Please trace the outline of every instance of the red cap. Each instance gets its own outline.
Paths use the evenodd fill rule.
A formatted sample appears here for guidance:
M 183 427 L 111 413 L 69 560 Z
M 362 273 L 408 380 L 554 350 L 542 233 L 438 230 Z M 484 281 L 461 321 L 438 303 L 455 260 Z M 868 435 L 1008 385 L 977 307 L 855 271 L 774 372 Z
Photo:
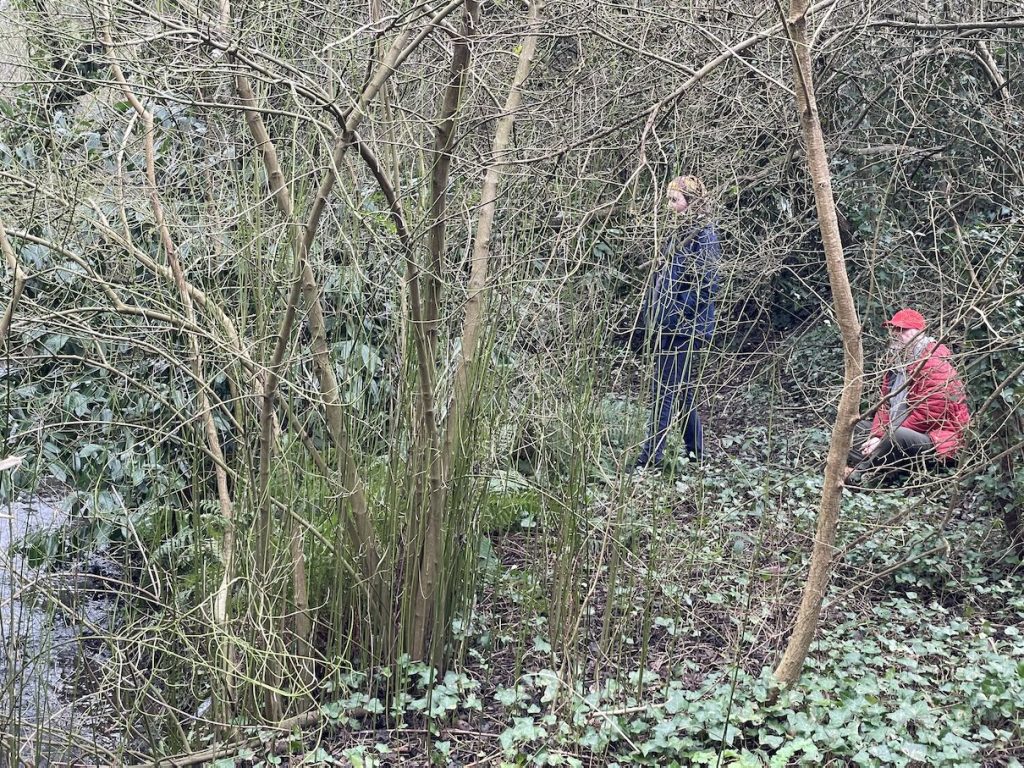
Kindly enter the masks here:
M 887 326 L 903 329 L 912 330 L 924 330 L 926 325 L 924 317 L 917 311 L 909 308 L 905 308 L 896 312 L 891 319 L 883 323 Z

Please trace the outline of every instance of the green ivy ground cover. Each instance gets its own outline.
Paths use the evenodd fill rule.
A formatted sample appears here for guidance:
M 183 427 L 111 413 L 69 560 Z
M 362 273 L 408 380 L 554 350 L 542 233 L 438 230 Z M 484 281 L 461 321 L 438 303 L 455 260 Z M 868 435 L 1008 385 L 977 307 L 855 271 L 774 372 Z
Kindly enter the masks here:
M 997 522 L 972 509 L 971 496 L 945 521 L 950 494 L 914 495 L 899 487 L 846 495 L 838 546 L 850 548 L 836 570 L 819 633 L 798 686 L 783 691 L 770 678 L 801 588 L 821 477 L 789 469 L 797 453 L 824 440 L 823 431 L 787 429 L 784 442 L 755 428 L 735 445 L 763 446 L 780 458 L 776 471 L 750 470 L 752 458 L 742 449 L 699 472 L 684 467 L 675 481 L 652 475 L 629 480 L 624 500 L 617 484 L 591 494 L 591 518 L 580 522 L 591 541 L 592 568 L 581 577 L 580 592 L 591 600 L 570 643 L 551 622 L 551 560 L 537 556 L 549 521 L 535 504 L 522 514 L 528 526 L 494 535 L 480 555 L 490 562 L 477 611 L 457 628 L 468 648 L 465 664 L 437 679 L 423 666 L 409 666 L 410 691 L 391 701 L 388 738 L 367 744 L 368 720 L 345 718 L 353 708 L 383 710 L 386 705 L 359 692 L 361 680 L 348 680 L 352 691 L 328 712 L 343 729 L 324 742 L 329 756 L 358 765 L 441 764 L 607 766 L 1019 766 L 1024 735 L 1024 604 L 1017 561 L 1002 549 Z M 617 589 L 604 583 L 611 565 L 600 543 L 604 532 L 615 526 L 613 539 L 621 549 Z M 610 637 L 601 636 L 602 602 L 618 595 Z M 625 525 L 614 512 L 617 503 L 625 504 Z M 909 562 L 879 578 L 889 564 Z M 404 743 L 403 762 L 393 752 Z

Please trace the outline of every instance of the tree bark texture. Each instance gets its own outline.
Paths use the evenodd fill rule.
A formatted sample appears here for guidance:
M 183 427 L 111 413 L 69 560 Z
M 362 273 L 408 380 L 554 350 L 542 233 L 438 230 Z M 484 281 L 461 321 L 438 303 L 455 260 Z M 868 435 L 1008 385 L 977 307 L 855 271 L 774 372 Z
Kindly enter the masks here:
M 773 676 L 782 684 L 791 684 L 798 679 L 818 623 L 822 602 L 832 571 L 835 538 L 843 487 L 843 472 L 854 425 L 858 417 L 863 371 L 863 357 L 859 323 L 846 270 L 828 164 L 812 79 L 812 66 L 806 32 L 807 0 L 791 0 L 789 14 L 784 19 L 794 65 L 795 98 L 814 194 L 834 307 L 844 349 L 844 384 L 830 442 L 810 566 L 799 609 L 788 644 Z
M 444 513 L 445 508 L 443 491 L 449 485 L 457 451 L 462 451 L 460 436 L 463 422 L 472 410 L 475 396 L 471 383 L 475 370 L 476 355 L 485 322 L 484 314 L 492 228 L 497 204 L 497 189 L 511 140 L 512 129 L 522 96 L 522 88 L 532 69 L 544 6 L 543 0 L 531 0 L 528 29 L 522 43 L 516 71 L 500 118 L 496 127 L 489 164 L 486 170 L 480 196 L 479 216 L 474 237 L 468 292 L 462 327 L 462 346 L 454 378 L 452 400 L 445 422 L 441 469 L 444 489 L 428 505 L 428 517 L 425 522 L 421 561 L 419 566 L 417 599 L 413 633 L 415 644 L 410 653 L 420 647 L 425 653 L 429 643 L 430 630 L 443 597 L 439 591 L 442 573 Z
M 434 136 L 428 219 L 428 264 L 425 270 L 418 269 L 413 252 L 408 252 L 406 274 L 410 296 L 409 302 L 418 374 L 417 381 L 414 449 L 415 473 L 412 492 L 413 511 L 406 570 L 412 601 L 412 616 L 406 645 L 412 658 L 421 659 L 425 657 L 435 594 L 421 582 L 426 545 L 434 536 L 431 526 L 440 525 L 447 498 L 447 489 L 443 473 L 444 462 L 435 398 L 437 340 L 443 295 L 444 254 L 446 246 L 446 224 L 449 177 L 457 116 L 469 70 L 472 37 L 478 27 L 480 6 L 478 0 L 466 0 L 463 14 L 461 34 L 454 44 L 448 82 L 444 92 Z
M 10 244 L 2 221 L 0 221 L 0 245 L 7 267 L 13 278 L 13 286 L 10 300 L 0 321 L 0 349 L 7 349 L 8 339 L 15 312 L 27 279 L 27 276 L 18 261 L 17 256 Z

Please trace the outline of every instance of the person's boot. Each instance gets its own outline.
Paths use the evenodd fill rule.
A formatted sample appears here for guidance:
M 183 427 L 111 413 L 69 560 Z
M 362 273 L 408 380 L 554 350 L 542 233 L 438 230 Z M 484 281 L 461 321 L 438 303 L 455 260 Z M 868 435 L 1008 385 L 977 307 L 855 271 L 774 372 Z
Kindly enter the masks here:
M 661 470 L 663 466 L 662 462 L 648 459 L 639 458 L 628 468 L 627 473 L 632 474 L 638 471 L 655 470 L 653 471 Z

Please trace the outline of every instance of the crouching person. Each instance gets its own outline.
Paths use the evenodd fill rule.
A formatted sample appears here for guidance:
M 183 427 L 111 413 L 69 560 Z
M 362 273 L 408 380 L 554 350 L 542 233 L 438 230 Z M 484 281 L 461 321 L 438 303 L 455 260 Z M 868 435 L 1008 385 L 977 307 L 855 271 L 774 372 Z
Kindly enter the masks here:
M 911 309 L 902 309 L 885 323 L 890 333 L 889 351 L 895 365 L 884 377 L 881 392 L 881 404 L 872 421 L 864 420 L 856 424 L 846 472 L 846 483 L 853 485 L 861 484 L 865 472 L 874 468 L 904 469 L 916 460 L 926 465 L 951 464 L 962 445 L 969 418 L 964 386 L 950 359 L 950 350 L 925 333 L 926 321 L 920 313 Z

